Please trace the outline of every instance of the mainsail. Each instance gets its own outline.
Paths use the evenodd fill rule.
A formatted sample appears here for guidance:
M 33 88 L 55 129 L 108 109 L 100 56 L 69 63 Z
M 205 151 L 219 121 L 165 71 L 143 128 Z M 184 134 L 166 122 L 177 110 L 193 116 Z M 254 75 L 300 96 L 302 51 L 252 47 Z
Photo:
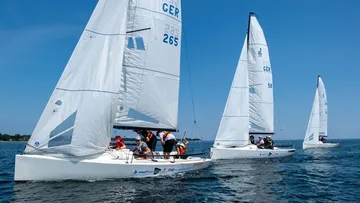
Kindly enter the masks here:
M 250 133 L 274 133 L 274 114 L 273 91 L 272 70 L 270 62 L 269 53 L 268 47 L 266 41 L 263 31 L 256 17 L 250 14 L 249 18 L 248 37 L 249 35 L 248 44 L 248 68 L 249 72 L 250 112 Z
M 121 80 L 121 92 L 117 115 L 115 121 L 115 128 L 124 129 L 132 129 L 136 128 L 177 130 L 180 71 L 181 31 L 181 0 L 168 1 L 160 0 L 131 0 L 129 6 L 126 44 L 123 65 L 123 72 Z
M 121 69 L 123 62 L 127 18 L 128 0 L 99 0 L 99 1 L 74 50 L 71 57 L 62 74 L 37 124 L 25 150 L 25 153 L 60 153 L 77 156 L 83 156 L 98 153 L 102 151 L 108 146 L 112 130 L 113 121 L 116 111 L 116 105 L 119 95 L 121 84 Z
M 248 144 L 249 132 L 249 89 L 248 74 L 247 51 L 247 36 L 246 36 L 234 77 L 229 94 L 223 114 L 219 128 L 216 136 L 214 146 L 217 147 L 243 146 Z
M 327 114 L 328 108 L 326 92 L 324 83 L 323 82 L 321 77 L 319 75 L 318 78 L 318 82 L 319 100 L 319 104 L 320 122 L 320 126 L 319 135 L 322 136 L 327 136 L 328 114 L 327 116 Z

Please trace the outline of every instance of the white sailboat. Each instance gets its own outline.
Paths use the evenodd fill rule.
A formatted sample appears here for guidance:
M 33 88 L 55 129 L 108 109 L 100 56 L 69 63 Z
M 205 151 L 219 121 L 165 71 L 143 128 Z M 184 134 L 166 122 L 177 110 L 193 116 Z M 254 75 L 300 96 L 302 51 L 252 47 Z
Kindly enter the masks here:
M 264 34 L 260 25 L 253 13 L 249 14 L 248 30 L 237 67 L 230 91 L 222 118 L 213 147 L 211 149 L 212 155 L 212 159 L 228 159 L 251 158 L 272 158 L 292 155 L 296 149 L 280 149 L 276 147 L 273 149 L 260 149 L 255 145 L 249 143 L 249 134 L 274 134 L 274 115 L 272 75 L 268 49 Z
M 328 114 L 327 116 L 328 109 L 327 98 L 326 93 L 325 86 L 322 80 L 321 76 L 318 76 L 317 81 L 317 86 L 313 104 L 311 113 L 303 144 L 303 149 L 318 148 L 331 148 L 340 146 L 338 143 L 326 143 L 320 140 L 323 138 L 326 138 L 327 136 Z
M 75 179 L 88 180 L 114 178 L 143 177 L 167 175 L 193 170 L 203 169 L 209 166 L 210 159 L 191 156 L 185 159 L 158 159 L 154 161 L 150 159 L 136 159 L 128 149 L 118 151 L 108 149 L 113 126 L 124 129 L 128 128 L 132 129 L 136 128 L 173 130 L 177 128 L 179 83 L 180 79 L 181 13 L 181 0 L 99 0 L 93 13 L 60 79 L 47 104 L 23 153 L 16 156 L 14 181 L 41 180 L 54 180 Z

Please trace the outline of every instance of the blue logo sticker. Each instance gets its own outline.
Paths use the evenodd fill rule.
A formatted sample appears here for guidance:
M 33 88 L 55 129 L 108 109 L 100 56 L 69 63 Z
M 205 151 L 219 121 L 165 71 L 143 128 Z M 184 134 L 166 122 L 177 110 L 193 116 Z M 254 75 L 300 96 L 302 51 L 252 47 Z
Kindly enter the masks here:
M 35 141 L 34 145 L 37 147 L 41 144 L 37 141 Z
M 125 108 L 122 106 L 120 106 L 119 109 L 121 111 Z
M 154 175 L 158 174 L 161 170 L 162 169 L 156 168 L 154 170 Z

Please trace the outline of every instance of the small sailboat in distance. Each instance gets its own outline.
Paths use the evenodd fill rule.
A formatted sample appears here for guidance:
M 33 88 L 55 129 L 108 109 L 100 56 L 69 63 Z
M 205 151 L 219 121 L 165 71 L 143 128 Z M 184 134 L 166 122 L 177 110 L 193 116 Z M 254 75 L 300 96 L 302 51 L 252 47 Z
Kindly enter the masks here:
M 296 149 L 282 149 L 275 147 L 272 149 L 263 149 L 253 144 L 249 144 L 249 134 L 254 135 L 256 134 L 269 136 L 274 134 L 274 112 L 273 93 L 272 72 L 269 55 L 268 48 L 263 31 L 256 17 L 250 11 L 248 26 L 248 30 L 232 84 L 214 144 L 211 150 L 212 154 L 211 159 L 230 159 L 253 158 L 272 158 L 288 156 L 292 155 Z
M 99 0 L 81 37 L 41 116 L 23 153 L 15 156 L 15 170 L 14 177 L 15 181 L 26 181 L 30 180 L 47 181 L 72 179 L 89 180 L 140 177 L 149 177 L 167 175 L 206 168 L 210 165 L 211 159 L 191 156 L 186 158 L 166 159 L 137 159 L 129 149 L 112 150 L 108 148 L 113 127 L 121 129 L 141 129 L 175 131 L 178 123 L 178 104 L 180 76 L 181 20 L 181 0 Z
M 325 138 L 327 137 L 328 113 L 327 95 L 326 94 L 325 86 L 320 75 L 319 75 L 317 79 L 317 86 L 313 103 L 312 109 L 309 120 L 304 140 L 303 145 L 303 150 L 314 148 L 330 148 L 337 147 L 340 145 L 337 143 L 327 143 Z

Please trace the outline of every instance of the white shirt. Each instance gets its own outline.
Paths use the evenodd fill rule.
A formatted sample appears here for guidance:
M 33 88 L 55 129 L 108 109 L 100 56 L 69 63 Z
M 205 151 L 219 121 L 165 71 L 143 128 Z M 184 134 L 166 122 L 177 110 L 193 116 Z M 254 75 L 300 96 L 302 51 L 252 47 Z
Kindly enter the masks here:
M 176 139 L 174 135 L 171 133 L 169 133 L 166 137 L 164 141 L 165 142 L 169 140 L 174 139 L 175 140 Z M 165 133 L 163 132 L 162 131 L 159 135 L 160 138 L 162 139 Z

